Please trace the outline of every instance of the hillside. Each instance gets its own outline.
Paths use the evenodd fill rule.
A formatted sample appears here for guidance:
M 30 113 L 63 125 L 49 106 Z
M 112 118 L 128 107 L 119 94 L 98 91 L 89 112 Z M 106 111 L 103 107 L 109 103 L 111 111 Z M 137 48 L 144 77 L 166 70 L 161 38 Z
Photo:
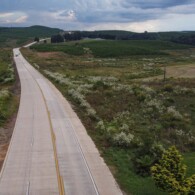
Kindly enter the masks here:
M 54 34 L 58 34 L 61 30 L 56 28 L 52 28 L 41 26 L 32 26 L 30 27 L 0 27 L 0 47 L 11 47 L 20 46 L 24 44 L 29 41 L 32 41 L 36 36 L 41 37 L 49 37 Z

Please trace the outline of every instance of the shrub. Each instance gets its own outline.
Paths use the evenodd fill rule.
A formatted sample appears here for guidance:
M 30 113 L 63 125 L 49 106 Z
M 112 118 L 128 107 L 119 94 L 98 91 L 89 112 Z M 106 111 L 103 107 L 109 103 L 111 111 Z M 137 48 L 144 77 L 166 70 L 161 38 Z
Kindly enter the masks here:
M 183 116 L 179 113 L 180 112 L 176 110 L 175 107 L 171 106 L 167 108 L 167 112 L 172 120 L 182 120 L 183 118 Z
M 162 154 L 164 150 L 163 146 L 160 144 L 155 142 L 154 143 L 152 139 L 146 139 L 144 143 L 138 147 L 135 152 L 132 160 L 134 165 L 135 172 L 140 175 L 143 176 L 149 176 L 150 174 L 150 170 L 151 166 L 152 166 L 160 159 Z
M 190 194 L 190 193 L 194 194 L 195 180 L 195 175 L 191 176 L 190 178 L 186 178 L 186 165 L 182 164 L 182 157 L 179 152 L 174 145 L 168 149 L 168 150 L 164 152 L 160 161 L 154 165 L 151 169 L 152 176 L 154 180 L 156 186 L 160 189 L 171 194 Z
M 35 42 L 39 42 L 39 37 L 35 37 L 34 40 Z
M 131 133 L 127 134 L 123 132 L 119 132 L 121 133 L 115 135 L 113 138 L 113 144 L 117 146 L 128 147 L 132 144 L 134 137 L 134 135 L 130 134 Z
M 101 119 L 96 125 L 96 129 L 100 130 L 104 132 L 106 129 L 103 121 Z
M 174 90 L 172 85 L 168 84 L 166 84 L 163 88 L 164 91 L 169 92 L 173 92 L 173 90 Z

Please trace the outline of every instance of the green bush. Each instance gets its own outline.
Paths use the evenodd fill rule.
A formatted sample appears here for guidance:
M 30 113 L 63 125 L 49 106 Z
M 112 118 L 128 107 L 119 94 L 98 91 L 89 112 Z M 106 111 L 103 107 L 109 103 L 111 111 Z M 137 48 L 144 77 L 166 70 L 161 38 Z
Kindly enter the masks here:
M 164 150 L 163 146 L 161 144 L 153 142 L 153 140 L 151 139 L 146 139 L 144 144 L 140 145 L 137 150 L 135 150 L 134 156 L 132 160 L 133 160 L 134 168 L 136 173 L 142 176 L 149 176 L 150 174 L 150 170 L 151 166 L 153 166 L 160 158 Z
M 177 147 L 173 146 L 166 150 L 162 156 L 162 159 L 151 168 L 151 173 L 157 187 L 163 191 L 167 192 L 171 194 L 194 194 L 195 190 L 195 175 L 190 176 L 192 177 L 186 178 L 186 165 L 182 164 L 182 157 L 179 152 L 176 148 Z
M 165 91 L 169 92 L 173 92 L 173 86 L 169 84 L 166 84 L 163 89 Z

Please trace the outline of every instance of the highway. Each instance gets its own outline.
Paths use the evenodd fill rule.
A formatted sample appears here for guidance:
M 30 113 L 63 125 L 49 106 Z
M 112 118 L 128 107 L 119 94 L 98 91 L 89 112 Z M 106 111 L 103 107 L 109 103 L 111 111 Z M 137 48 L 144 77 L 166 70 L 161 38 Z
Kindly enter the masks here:
M 122 194 L 110 171 L 101 157 L 95 145 L 87 133 L 80 120 L 67 101 L 51 82 L 49 81 L 27 62 L 18 49 L 14 49 L 14 58 L 19 75 L 21 84 L 21 100 L 16 123 L 14 131 L 4 164 L 0 176 L 0 195 L 49 195 L 62 194 L 71 195 L 118 195 Z

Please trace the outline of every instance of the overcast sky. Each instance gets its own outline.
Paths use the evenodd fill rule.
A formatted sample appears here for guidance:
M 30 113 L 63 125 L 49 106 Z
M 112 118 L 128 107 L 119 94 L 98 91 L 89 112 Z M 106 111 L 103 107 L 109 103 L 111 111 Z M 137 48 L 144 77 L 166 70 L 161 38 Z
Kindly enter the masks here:
M 0 26 L 20 26 L 43 25 L 53 27 L 57 27 L 66 30 L 98 30 L 109 29 L 126 30 L 138 32 L 149 31 L 156 31 L 195 30 L 195 0 L 0 0 Z

